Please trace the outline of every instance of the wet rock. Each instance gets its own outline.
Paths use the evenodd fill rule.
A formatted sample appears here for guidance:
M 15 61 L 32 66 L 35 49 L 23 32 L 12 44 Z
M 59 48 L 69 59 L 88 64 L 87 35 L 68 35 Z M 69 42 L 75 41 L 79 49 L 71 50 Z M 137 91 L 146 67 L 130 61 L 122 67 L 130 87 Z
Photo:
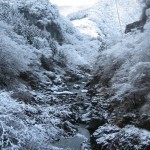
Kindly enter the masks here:
M 92 115 L 91 111 L 87 111 L 89 112 L 83 114 L 81 117 L 81 121 L 87 124 L 88 124 L 88 123 L 90 120 L 92 116 Z
M 83 109 L 85 110 L 91 106 L 91 104 L 89 103 L 83 103 Z
M 68 121 L 66 121 L 64 122 L 62 127 L 65 131 L 66 132 L 70 134 L 72 134 L 76 132 L 78 130 Z
M 63 78 L 65 82 L 69 82 L 71 79 L 71 77 L 69 76 L 63 76 Z
M 101 116 L 102 117 L 96 118 L 91 118 L 88 124 L 88 127 L 87 127 L 89 131 L 93 132 L 100 126 L 101 126 L 106 123 L 106 122 L 105 118 Z
M 38 120 L 41 120 L 35 116 L 41 115 L 42 112 L 39 110 L 35 112 L 33 111 L 34 112 L 27 110 L 25 110 L 25 115 L 27 115 L 29 117 L 35 118 L 36 121 L 39 122 Z

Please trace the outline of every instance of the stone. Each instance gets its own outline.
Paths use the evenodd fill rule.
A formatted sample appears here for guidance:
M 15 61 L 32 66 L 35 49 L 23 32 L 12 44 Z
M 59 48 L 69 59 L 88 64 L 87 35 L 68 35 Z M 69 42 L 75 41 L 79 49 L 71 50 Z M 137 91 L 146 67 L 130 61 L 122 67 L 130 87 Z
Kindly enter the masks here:
M 106 123 L 106 120 L 102 117 L 98 118 L 91 118 L 91 119 L 88 124 L 88 128 L 87 126 L 88 130 L 93 131 L 94 131 L 100 126 L 101 126 Z
M 19 92 L 14 92 L 11 96 L 11 97 L 23 102 L 26 104 L 35 104 L 36 102 L 35 98 L 34 97 L 30 92 L 26 91 L 17 91 Z
M 80 89 L 80 85 L 76 84 L 74 84 L 73 88 L 76 89 Z
M 41 61 L 41 65 L 45 70 L 54 72 L 55 70 L 53 66 L 53 59 L 52 58 L 48 58 L 43 55 L 42 55 L 40 59 Z
M 32 72 L 31 71 L 27 71 L 25 72 L 20 72 L 20 73 L 19 77 L 24 81 L 28 84 L 26 85 L 28 85 L 33 89 L 39 89 L 40 84 L 40 80 L 39 77 Z
M 53 72 L 49 71 L 44 73 L 48 78 L 52 80 L 52 81 L 56 79 L 56 74 Z
M 108 150 L 115 150 L 119 149 L 124 150 L 136 149 L 141 150 L 146 149 L 144 150 L 149 150 L 150 146 L 150 135 L 148 131 L 139 129 L 135 127 L 130 125 L 125 127 L 126 128 L 121 129 L 116 126 L 108 124 L 104 124 L 106 125 L 102 126 L 95 131 L 91 137 L 92 149 L 97 150 L 103 149 Z

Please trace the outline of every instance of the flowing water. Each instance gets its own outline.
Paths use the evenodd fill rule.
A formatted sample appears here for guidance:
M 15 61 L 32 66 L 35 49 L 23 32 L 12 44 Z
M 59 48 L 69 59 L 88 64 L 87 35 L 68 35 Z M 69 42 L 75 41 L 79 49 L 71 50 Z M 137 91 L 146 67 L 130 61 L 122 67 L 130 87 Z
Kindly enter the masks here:
M 83 150 L 88 146 L 84 146 L 84 144 L 86 145 L 90 145 L 90 134 L 89 132 L 84 126 L 80 125 L 81 126 L 77 126 L 78 132 L 75 136 L 67 138 L 62 138 L 58 141 L 55 142 L 54 145 L 55 146 L 59 148 L 61 148 L 73 150 Z M 88 150 L 88 148 L 85 149 Z
M 86 129 L 86 125 L 80 124 L 78 125 L 74 125 L 77 129 L 78 131 L 74 136 L 65 138 L 66 137 L 62 137 L 60 140 L 53 143 L 53 146 L 55 146 L 59 148 L 62 148 L 66 150 L 66 149 L 69 150 L 90 150 L 90 134 L 88 130 Z M 77 96 L 82 97 L 83 97 L 85 103 L 87 101 L 86 90 L 84 88 L 87 82 L 88 80 L 89 82 L 89 78 L 85 78 L 83 79 L 78 82 L 76 82 L 68 84 L 68 86 L 69 92 L 76 93 L 77 93 Z M 74 87 L 75 83 L 77 86 L 78 84 L 80 88 L 76 89 Z M 85 110 L 81 110 L 81 112 L 83 111 Z

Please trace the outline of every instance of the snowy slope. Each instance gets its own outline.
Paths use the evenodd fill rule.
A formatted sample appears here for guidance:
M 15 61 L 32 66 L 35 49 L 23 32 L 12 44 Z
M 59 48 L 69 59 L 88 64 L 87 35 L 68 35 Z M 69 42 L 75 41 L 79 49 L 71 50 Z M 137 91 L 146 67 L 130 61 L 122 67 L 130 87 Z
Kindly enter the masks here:
M 98 34 L 102 34 L 106 37 L 105 38 L 112 41 L 117 38 L 121 38 L 120 37 L 121 32 L 124 32 L 125 28 L 125 24 L 126 25 L 139 19 L 141 12 L 141 8 L 139 4 L 136 0 L 132 1 L 127 0 L 123 1 L 118 1 L 117 4 L 120 20 L 120 23 L 119 20 L 117 12 L 116 4 L 114 0 L 110 0 L 106 1 L 104 0 L 100 0 L 93 6 L 92 7 L 74 14 L 71 14 L 68 16 L 75 26 L 79 28 L 80 31 L 89 35 L 98 36 Z M 121 28 L 120 26 L 121 24 Z M 93 30 L 93 34 L 92 32 Z
M 76 28 L 81 32 L 77 34 L 82 38 L 78 39 L 75 39 L 77 38 L 72 39 L 71 44 L 73 44 L 73 46 L 69 45 L 71 49 L 75 49 L 80 54 L 81 58 L 82 59 L 89 64 L 92 65 L 94 64 L 97 56 L 101 50 L 112 45 L 122 38 L 122 34 L 123 34 L 125 29 L 125 25 L 139 19 L 141 12 L 141 8 L 139 3 L 135 0 L 132 1 L 128 0 L 123 1 L 119 0 L 117 4 L 120 17 L 121 24 L 119 24 L 119 20 L 118 18 L 116 4 L 114 0 L 110 0 L 106 1 L 107 0 L 94 1 L 90 3 L 92 4 L 88 4 L 88 1 L 81 5 L 78 1 L 72 1 L 72 3 L 68 5 L 64 3 L 60 3 L 54 0 L 53 2 L 54 2 L 59 5 L 60 13 L 60 14 L 68 17 Z M 79 64 L 84 62 L 78 60 Z M 74 60 L 71 56 L 71 60 L 73 61 Z M 82 35 L 79 34 L 81 33 Z
M 149 38 L 149 34 L 150 28 L 149 30 L 150 25 L 149 18 L 149 8 L 147 11 L 147 17 L 148 17 L 146 25 L 144 27 L 144 31 L 142 34 L 140 31 L 136 31 L 132 33 L 129 33 L 123 37 L 121 41 L 104 51 L 99 55 L 97 65 L 101 68 L 103 72 L 103 76 L 105 76 L 108 72 L 110 73 L 107 78 L 111 80 L 111 84 L 112 88 L 117 89 L 118 94 L 121 96 L 126 92 L 124 91 L 136 90 L 145 87 L 149 86 L 149 74 L 148 70 L 149 66 L 150 58 L 149 42 L 150 44 Z M 117 96 L 117 94 L 114 95 Z

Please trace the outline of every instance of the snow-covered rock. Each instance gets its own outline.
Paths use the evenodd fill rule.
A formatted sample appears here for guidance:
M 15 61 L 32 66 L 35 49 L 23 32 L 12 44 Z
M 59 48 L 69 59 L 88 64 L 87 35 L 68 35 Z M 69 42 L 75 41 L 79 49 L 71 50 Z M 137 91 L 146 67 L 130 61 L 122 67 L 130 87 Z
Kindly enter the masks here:
M 121 129 L 115 126 L 107 125 L 107 124 L 97 129 L 93 134 L 93 141 L 94 139 L 96 140 L 95 149 L 107 149 L 105 150 L 114 149 L 124 149 L 122 150 L 131 149 L 137 149 L 139 150 L 146 149 L 148 150 L 150 146 L 150 134 L 148 131 L 139 129 L 134 127 L 135 126 L 126 126 L 125 128 Z

